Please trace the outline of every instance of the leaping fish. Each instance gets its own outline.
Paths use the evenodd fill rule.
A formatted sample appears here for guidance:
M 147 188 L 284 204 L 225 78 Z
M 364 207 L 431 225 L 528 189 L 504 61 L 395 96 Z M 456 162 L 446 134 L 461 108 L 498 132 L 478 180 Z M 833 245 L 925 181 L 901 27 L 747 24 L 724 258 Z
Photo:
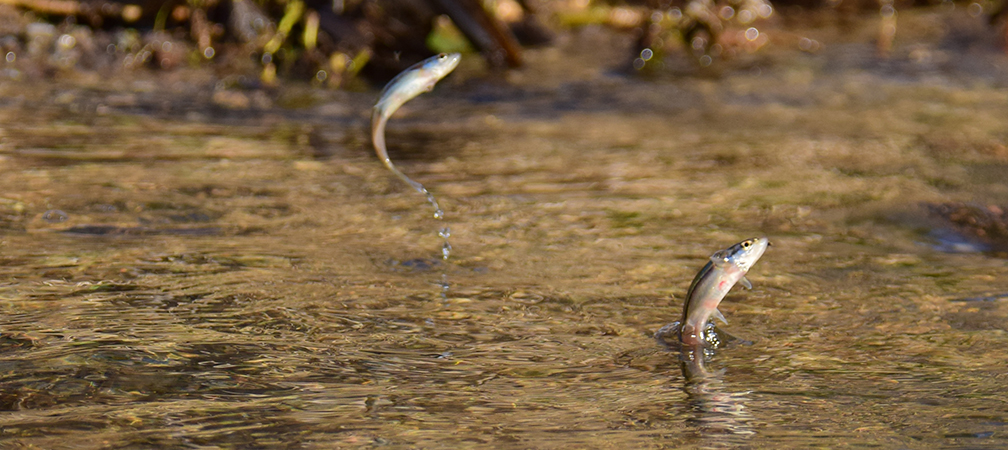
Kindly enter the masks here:
M 695 277 L 687 293 L 680 325 L 680 341 L 687 345 L 696 346 L 704 342 L 704 330 L 711 317 L 718 319 L 727 324 L 726 320 L 717 307 L 732 287 L 738 282 L 748 289 L 752 288 L 751 283 L 744 276 L 760 258 L 770 244 L 766 237 L 757 237 L 746 240 L 715 253 Z
M 442 53 L 415 64 L 399 74 L 386 85 L 373 109 L 371 122 L 372 136 L 372 141 L 378 156 L 389 170 L 399 178 L 421 193 L 426 195 L 428 200 L 435 207 L 435 216 L 440 218 L 442 213 L 433 197 L 423 185 L 409 178 L 395 167 L 388 156 L 385 141 L 384 129 L 389 117 L 406 102 L 423 93 L 431 91 L 437 82 L 454 70 L 462 57 L 459 53 Z

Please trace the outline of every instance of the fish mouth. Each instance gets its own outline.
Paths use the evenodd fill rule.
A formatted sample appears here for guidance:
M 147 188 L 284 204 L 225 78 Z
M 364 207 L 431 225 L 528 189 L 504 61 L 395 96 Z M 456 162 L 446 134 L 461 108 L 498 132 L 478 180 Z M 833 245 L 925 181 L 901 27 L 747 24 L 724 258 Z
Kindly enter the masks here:
M 735 259 L 735 264 L 747 272 L 762 256 L 767 248 L 771 245 L 769 240 L 766 236 L 749 239 L 753 243 L 749 248 L 738 254 Z
M 753 244 L 749 250 L 748 248 L 748 253 L 762 255 L 766 248 L 772 245 L 768 238 L 765 236 L 760 236 L 762 237 L 752 238 Z

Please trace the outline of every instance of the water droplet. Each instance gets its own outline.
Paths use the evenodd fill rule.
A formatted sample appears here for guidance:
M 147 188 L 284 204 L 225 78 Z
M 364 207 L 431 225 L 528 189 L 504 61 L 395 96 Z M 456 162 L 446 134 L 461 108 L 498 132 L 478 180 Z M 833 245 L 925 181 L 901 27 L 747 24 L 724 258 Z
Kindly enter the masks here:
M 436 209 L 434 213 L 434 218 L 437 219 L 443 219 L 444 215 L 443 211 L 440 209 Z
M 441 295 L 442 299 L 447 300 L 447 293 L 450 288 L 450 284 L 448 283 L 446 274 L 442 273 L 441 279 L 439 283 L 438 283 L 441 287 Z
M 703 37 L 697 36 L 692 39 L 691 43 L 691 47 L 695 50 L 702 50 L 706 47 L 707 41 Z
M 446 241 L 443 245 L 442 250 L 442 256 L 444 260 L 448 260 L 452 249 L 451 245 Z
M 73 35 L 64 34 L 58 38 L 57 43 L 59 47 L 63 50 L 68 50 L 73 48 L 76 44 L 76 40 Z
M 893 17 L 896 13 L 895 7 L 891 4 L 884 4 L 880 9 L 880 15 L 884 18 L 889 18 Z
M 983 6 L 979 3 L 975 2 L 970 4 L 967 8 L 969 14 L 974 17 L 980 17 L 983 13 Z
M 42 216 L 43 220 L 49 223 L 60 223 L 68 220 L 68 214 L 60 210 L 54 209 L 45 212 Z
M 445 239 L 449 238 L 451 236 L 451 232 L 449 227 L 443 227 L 439 232 L 439 236 Z

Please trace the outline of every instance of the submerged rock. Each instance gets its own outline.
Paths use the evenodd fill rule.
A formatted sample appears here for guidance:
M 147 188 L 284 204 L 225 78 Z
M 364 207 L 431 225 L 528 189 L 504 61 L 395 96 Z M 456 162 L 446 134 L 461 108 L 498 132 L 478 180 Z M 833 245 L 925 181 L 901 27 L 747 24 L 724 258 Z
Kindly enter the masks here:
M 995 205 L 981 206 L 982 205 L 953 202 L 940 204 L 928 203 L 923 204 L 929 215 L 944 222 L 946 227 L 963 240 L 967 244 L 980 251 L 992 252 L 1001 257 L 1008 257 L 1008 214 L 1005 209 Z M 939 239 L 944 242 L 950 239 Z

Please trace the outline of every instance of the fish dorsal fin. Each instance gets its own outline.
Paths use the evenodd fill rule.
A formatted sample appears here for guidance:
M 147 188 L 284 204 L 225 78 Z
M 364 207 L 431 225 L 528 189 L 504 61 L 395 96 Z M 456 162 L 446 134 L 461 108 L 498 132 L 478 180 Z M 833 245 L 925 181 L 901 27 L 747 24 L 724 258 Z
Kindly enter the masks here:
M 711 255 L 710 259 L 714 266 L 721 268 L 728 263 L 728 257 L 729 255 L 727 250 L 721 250 Z
M 738 282 L 742 284 L 743 288 L 744 287 L 751 290 L 753 287 L 750 281 L 744 276 Z
M 727 320 L 719 310 L 715 308 L 712 314 L 712 317 L 719 320 L 726 325 L 728 324 Z

